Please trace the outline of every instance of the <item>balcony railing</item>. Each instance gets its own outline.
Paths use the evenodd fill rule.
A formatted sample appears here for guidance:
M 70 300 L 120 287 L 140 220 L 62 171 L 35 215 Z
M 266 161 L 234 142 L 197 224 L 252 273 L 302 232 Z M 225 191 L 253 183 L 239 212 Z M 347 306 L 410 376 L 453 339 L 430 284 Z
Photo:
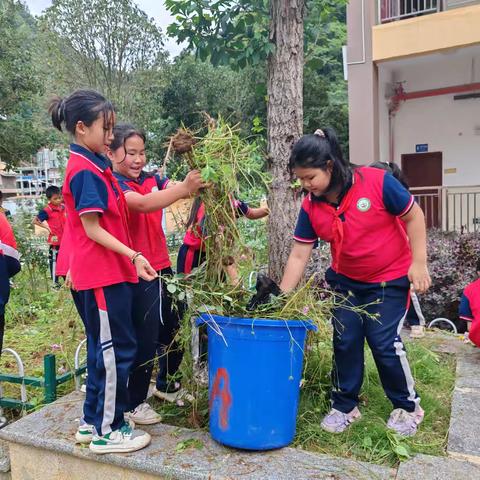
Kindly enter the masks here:
M 435 186 L 431 187 L 426 187 L 412 188 L 411 190 L 417 202 L 424 212 L 428 229 L 434 227 L 447 231 L 475 232 L 480 231 L 480 186 L 468 186 L 440 187 Z
M 398 20 L 434 13 L 445 10 L 467 6 L 480 3 L 480 0 L 378 0 L 378 5 L 379 23 L 386 23 Z

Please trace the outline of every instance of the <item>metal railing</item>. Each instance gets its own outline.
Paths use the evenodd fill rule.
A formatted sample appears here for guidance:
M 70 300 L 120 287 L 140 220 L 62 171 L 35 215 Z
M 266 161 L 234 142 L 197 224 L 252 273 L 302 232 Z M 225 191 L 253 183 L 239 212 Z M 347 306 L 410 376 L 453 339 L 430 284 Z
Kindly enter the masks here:
M 8 353 L 14 355 L 18 370 L 18 374 L 0 373 L 0 407 L 7 407 L 27 411 L 35 408 L 35 404 L 28 402 L 26 386 L 35 387 L 42 389 L 44 393 L 43 403 L 51 403 L 57 399 L 57 387 L 62 384 L 74 378 L 77 391 L 80 389 L 80 376 L 86 372 L 86 364 L 80 364 L 80 351 L 86 344 L 85 340 L 78 345 L 75 354 L 75 365 L 73 370 L 57 375 L 56 364 L 56 358 L 54 354 L 48 354 L 44 356 L 44 373 L 43 377 L 39 377 L 25 376 L 23 363 L 18 353 L 11 349 L 5 347 L 2 351 L 3 354 Z M 18 384 L 21 386 L 20 399 L 14 398 L 4 397 L 2 383 Z
M 428 187 L 411 188 L 411 190 L 417 202 L 424 212 L 428 229 L 434 227 L 447 231 L 475 232 L 480 231 L 480 186 L 459 186 L 449 187 L 434 186 Z
M 379 0 L 378 4 L 379 20 L 379 24 L 426 14 L 435 13 L 441 10 L 442 4 L 441 0 Z
M 438 12 L 451 9 L 464 7 L 480 3 L 480 0 L 378 0 L 378 11 L 379 23 L 385 23 Z

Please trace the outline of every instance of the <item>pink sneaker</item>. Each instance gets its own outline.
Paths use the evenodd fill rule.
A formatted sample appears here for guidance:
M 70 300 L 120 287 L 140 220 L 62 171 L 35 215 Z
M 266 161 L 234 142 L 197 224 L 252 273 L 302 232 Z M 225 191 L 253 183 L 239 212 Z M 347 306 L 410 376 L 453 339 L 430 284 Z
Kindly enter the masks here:
M 348 413 L 344 413 L 334 408 L 326 415 L 321 423 L 321 427 L 325 430 L 331 433 L 339 433 L 343 432 L 347 428 L 355 421 L 361 418 L 361 414 L 358 408 L 356 407 Z
M 408 412 L 405 410 L 400 408 L 393 410 L 387 423 L 388 428 L 393 430 L 402 436 L 413 436 L 416 434 L 419 424 L 423 421 L 424 415 L 424 410 L 419 406 L 417 406 L 414 412 Z

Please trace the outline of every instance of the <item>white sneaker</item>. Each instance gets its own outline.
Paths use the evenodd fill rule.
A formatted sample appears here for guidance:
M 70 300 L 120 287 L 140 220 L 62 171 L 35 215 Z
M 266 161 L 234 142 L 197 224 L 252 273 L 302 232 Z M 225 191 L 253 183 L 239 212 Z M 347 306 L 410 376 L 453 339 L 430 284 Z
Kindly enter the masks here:
M 344 413 L 336 409 L 332 408 L 330 412 L 326 415 L 321 423 L 322 429 L 331 433 L 341 433 L 349 427 L 352 423 L 361 418 L 361 414 L 358 408 L 356 407 L 348 413 Z
M 179 406 L 184 406 L 184 400 L 190 403 L 193 403 L 195 399 L 188 391 L 180 387 L 181 384 L 175 383 L 176 390 L 172 392 L 166 392 L 158 390 L 155 386 L 152 393 L 158 398 L 166 401 L 171 403 L 175 403 Z
M 80 391 L 83 393 L 86 393 L 87 385 L 87 380 L 88 374 L 86 374 L 83 379 L 83 381 L 80 387 Z
M 402 436 L 413 436 L 416 434 L 418 427 L 423 420 L 424 416 L 424 410 L 419 406 L 417 406 L 414 412 L 408 412 L 405 410 L 400 408 L 393 410 L 387 423 L 388 428 L 393 430 Z
M 85 422 L 83 418 L 80 419 L 80 424 L 75 435 L 76 442 L 82 444 L 88 444 L 92 441 L 94 434 L 94 426 Z
M 125 422 L 123 426 L 119 429 L 102 436 L 95 435 L 90 444 L 89 447 L 91 451 L 98 454 L 115 453 L 125 453 L 137 451 L 149 445 L 151 441 L 151 436 L 147 433 L 141 430 L 134 430 L 129 423 Z
M 8 424 L 8 420 L 7 419 L 4 415 L 3 409 L 4 408 L 0 407 L 0 429 L 4 427 Z
M 414 339 L 418 338 L 422 338 L 425 337 L 425 331 L 424 326 L 420 325 L 412 325 L 411 327 L 410 338 Z
M 137 406 L 134 410 L 125 413 L 125 418 L 129 420 L 133 420 L 134 424 L 145 425 L 150 425 L 159 423 L 162 421 L 162 417 L 147 403 L 145 402 Z

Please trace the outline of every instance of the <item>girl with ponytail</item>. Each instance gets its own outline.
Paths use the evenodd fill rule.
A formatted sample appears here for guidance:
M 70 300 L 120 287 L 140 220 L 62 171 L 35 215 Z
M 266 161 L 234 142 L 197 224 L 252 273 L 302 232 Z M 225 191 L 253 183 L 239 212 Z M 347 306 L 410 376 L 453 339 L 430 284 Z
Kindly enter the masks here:
M 67 216 L 67 245 L 62 245 L 68 258 L 68 280 L 73 284 L 75 304 L 85 326 L 87 341 L 87 356 L 88 378 L 82 418 L 75 436 L 77 442 L 89 444 L 90 450 L 99 454 L 130 452 L 141 449 L 151 443 L 149 434 L 140 430 L 134 430 L 124 415 L 128 407 L 128 379 L 136 356 L 137 344 L 132 318 L 133 284 L 138 282 L 138 276 L 148 281 L 157 277 L 157 273 L 141 253 L 133 249 L 128 229 L 128 210 L 123 193 L 111 170 L 109 162 L 103 155 L 113 138 L 115 114 L 112 104 L 99 93 L 91 90 L 79 90 L 64 99 L 57 97 L 51 101 L 49 111 L 54 126 L 61 131 L 64 127 L 73 137 L 64 181 L 63 192 Z
M 333 433 L 340 433 L 361 416 L 358 406 L 364 367 L 364 344 L 367 339 L 375 360 L 385 392 L 394 407 L 387 426 L 404 436 L 414 435 L 424 416 L 400 335 L 410 298 L 409 293 L 410 287 L 419 293 L 425 292 L 431 284 L 426 261 L 426 230 L 423 212 L 405 187 L 394 177 L 379 169 L 351 165 L 343 156 L 334 131 L 326 128 L 304 136 L 294 145 L 288 165 L 308 193 L 303 201 L 294 235 L 294 244 L 280 286 L 281 291 L 290 293 L 299 283 L 314 246 L 319 239 L 331 243 L 332 266 L 327 270 L 326 279 L 333 290 L 344 296 L 345 302 L 336 308 L 332 317 L 334 354 L 332 377 L 332 408 L 321 423 L 322 428 Z M 405 223 L 406 229 L 401 228 L 399 218 Z

